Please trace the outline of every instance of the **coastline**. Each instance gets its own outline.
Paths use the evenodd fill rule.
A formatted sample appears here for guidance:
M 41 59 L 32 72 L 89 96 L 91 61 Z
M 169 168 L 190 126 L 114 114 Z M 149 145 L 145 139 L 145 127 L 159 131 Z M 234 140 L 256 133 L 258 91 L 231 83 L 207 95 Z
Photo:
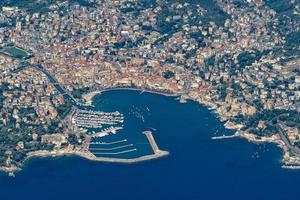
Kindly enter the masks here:
M 279 138 L 281 138 L 279 134 L 276 134 L 270 137 L 262 137 L 258 138 L 253 134 L 246 132 L 242 132 L 238 134 L 239 137 L 244 138 L 251 142 L 256 143 L 273 143 L 275 144 L 282 150 L 283 154 L 281 161 L 282 161 L 282 168 L 295 169 L 300 169 L 300 158 L 297 156 L 293 155 L 293 154 L 286 144 Z
M 276 134 L 270 137 L 258 137 L 255 135 L 245 131 L 241 131 L 237 130 L 233 135 L 229 135 L 215 136 L 210 139 L 217 140 L 235 138 L 240 138 L 245 139 L 252 143 L 259 144 L 268 143 L 272 143 L 274 144 L 282 150 L 283 154 L 282 158 L 281 159 L 282 165 L 281 167 L 285 169 L 300 169 L 300 158 L 296 156 L 291 155 L 291 153 L 289 149 L 284 142 L 280 139 L 280 135 Z
M 195 102 L 205 106 L 209 110 L 215 113 L 217 118 L 222 122 L 223 122 L 226 129 L 231 129 L 236 131 L 235 134 L 228 136 L 216 136 L 211 139 L 228 139 L 237 137 L 241 138 L 246 139 L 250 142 L 255 143 L 273 143 L 277 145 L 283 152 L 282 162 L 283 168 L 296 169 L 300 169 L 300 158 L 296 157 L 293 157 L 290 153 L 288 148 L 285 144 L 280 138 L 279 134 L 276 134 L 269 138 L 267 137 L 262 137 L 258 138 L 256 135 L 243 131 L 239 130 L 244 126 L 241 124 L 235 124 L 229 121 L 227 117 L 220 115 L 222 114 L 216 111 L 217 105 L 202 99 L 201 97 L 196 98 L 189 94 L 172 92 L 173 93 L 165 93 L 162 91 L 157 91 L 149 89 L 144 90 L 140 88 L 128 87 L 116 87 L 114 88 L 110 88 L 102 90 L 91 92 L 84 95 L 88 95 L 82 97 L 92 104 L 92 101 L 95 96 L 102 93 L 106 91 L 123 90 L 127 90 L 145 92 L 167 96 L 180 97 L 184 97 L 184 101 L 180 99 L 179 103 L 184 103 L 188 100 L 196 101 Z M 295 165 L 297 166 L 290 166 Z
M 115 158 L 101 157 L 97 157 L 93 154 L 87 151 L 74 151 L 70 152 L 62 151 L 35 151 L 37 152 L 32 152 L 28 155 L 24 161 L 25 162 L 33 158 L 38 158 L 55 157 L 72 156 L 76 156 L 87 159 L 87 160 L 103 162 L 121 163 L 125 163 L 132 164 L 143 161 L 155 159 L 162 157 L 168 156 L 170 152 L 165 151 L 161 151 L 157 153 L 149 155 L 147 155 L 136 158 L 125 159 L 121 158 Z M 14 171 L 10 171 L 8 172 L 12 172 Z
M 97 157 L 87 149 L 74 149 L 72 150 L 68 149 L 64 149 L 53 151 L 41 150 L 39 151 L 29 152 L 23 162 L 23 164 L 32 158 L 38 158 L 55 157 L 72 156 L 76 156 L 87 159 L 88 160 L 100 162 L 122 163 L 129 164 L 133 164 L 139 162 L 156 159 L 167 156 L 170 154 L 168 151 L 160 150 L 156 143 L 151 131 L 144 131 L 143 134 L 145 134 L 152 148 L 153 152 L 153 154 L 141 156 L 141 157 L 125 159 L 126 158 L 117 158 L 101 157 Z M 10 176 L 14 176 L 14 172 L 21 171 L 22 169 L 18 167 L 0 167 L 0 172 L 2 171 L 10 174 L 8 175 Z
M 244 126 L 240 124 L 235 124 L 227 120 L 222 120 L 221 121 L 222 117 L 220 113 L 216 112 L 215 108 L 210 109 L 210 102 L 202 101 L 201 102 L 202 98 L 192 98 L 189 94 L 177 93 L 165 93 L 162 91 L 157 91 L 148 89 L 144 89 L 128 87 L 116 87 L 90 92 L 82 95 L 82 98 L 92 105 L 93 98 L 97 95 L 103 92 L 111 91 L 124 90 L 137 91 L 142 93 L 144 92 L 161 95 L 169 97 L 179 97 L 183 95 L 185 100 L 192 100 L 198 103 L 203 105 L 210 110 L 216 113 L 220 121 L 225 123 L 224 125 L 226 129 L 231 129 L 237 131 L 232 135 L 224 136 L 215 136 L 210 139 L 216 140 L 221 139 L 233 138 L 237 137 L 245 139 L 253 143 L 275 143 L 282 150 L 284 154 L 282 158 L 282 168 L 295 169 L 300 169 L 300 158 L 291 155 L 289 150 L 278 134 L 276 134 L 271 137 L 258 137 L 255 135 L 245 131 L 239 131 Z M 48 157 L 77 156 L 93 161 L 131 164 L 148 160 L 156 159 L 162 157 L 168 156 L 170 153 L 167 151 L 163 151 L 157 148 L 156 151 L 153 146 L 151 140 L 152 135 L 150 131 L 151 137 L 148 137 L 147 133 L 148 131 L 143 132 L 147 137 L 152 147 L 154 154 L 141 156 L 141 157 L 127 159 L 119 158 L 97 157 L 93 154 L 87 150 L 75 150 L 41 151 L 30 152 L 24 160 L 24 162 L 32 158 L 37 157 L 39 158 Z M 13 176 L 14 172 L 22 170 L 21 168 L 15 166 L 9 167 L 0 167 L 0 172 L 3 171 L 8 173 Z M 153 138 L 154 144 L 155 142 Z
M 139 88 L 131 87 L 114 87 L 105 89 L 102 90 L 98 90 L 86 93 L 82 95 L 82 99 L 84 99 L 86 103 L 84 103 L 88 106 L 91 106 L 92 104 L 93 98 L 98 95 L 104 92 L 113 91 L 124 90 L 135 91 L 139 92 L 144 93 L 144 92 L 149 93 L 161 95 L 169 97 L 178 97 L 184 94 L 185 93 L 177 93 L 171 92 L 169 93 L 161 91 L 154 90 L 148 89 Z
M 169 155 L 171 154 L 167 151 L 159 150 L 161 151 L 154 153 L 156 154 L 147 155 L 135 158 L 126 159 L 120 158 L 97 157 L 93 154 L 85 151 L 73 151 L 69 152 L 61 150 L 59 151 L 38 151 L 29 153 L 25 159 L 23 163 L 23 164 L 33 158 L 42 158 L 53 157 L 58 158 L 56 157 L 72 156 L 76 156 L 87 159 L 87 160 L 101 162 L 119 163 L 130 164 L 134 164 L 140 162 L 161 158 Z M 2 167 L 1 169 L 0 167 L 0 171 L 4 172 L 9 173 L 9 176 L 14 176 L 15 174 L 14 173 L 22 170 L 22 168 L 14 167 L 15 168 L 10 168 Z

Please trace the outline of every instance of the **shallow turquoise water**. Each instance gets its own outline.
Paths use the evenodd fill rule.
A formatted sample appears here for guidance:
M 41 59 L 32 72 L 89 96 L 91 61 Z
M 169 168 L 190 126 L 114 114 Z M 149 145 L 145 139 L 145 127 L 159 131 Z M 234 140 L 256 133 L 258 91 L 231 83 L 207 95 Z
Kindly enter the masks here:
M 300 195 L 300 171 L 282 169 L 280 163 L 282 152 L 274 145 L 269 144 L 261 145 L 252 144 L 243 139 L 215 140 L 210 139 L 215 133 L 222 134 L 230 134 L 210 111 L 194 102 L 189 102 L 181 105 L 175 98 L 146 93 L 141 94 L 133 91 L 110 91 L 96 97 L 95 102 L 98 108 L 104 111 L 121 111 L 125 116 L 125 128 L 121 134 L 138 141 L 146 138 L 140 131 L 147 130 L 153 130 L 153 134 L 160 148 L 171 153 L 168 157 L 136 164 L 118 164 L 94 162 L 75 157 L 40 159 L 34 159 L 27 163 L 23 171 L 17 173 L 16 178 L 11 178 L 4 175 L 0 176 L 0 199 L 7 198 L 11 200 L 20 199 L 85 199 L 89 200 L 114 199 L 185 199 L 189 200 L 212 199 L 270 199 L 274 200 L 285 199 L 298 199 Z

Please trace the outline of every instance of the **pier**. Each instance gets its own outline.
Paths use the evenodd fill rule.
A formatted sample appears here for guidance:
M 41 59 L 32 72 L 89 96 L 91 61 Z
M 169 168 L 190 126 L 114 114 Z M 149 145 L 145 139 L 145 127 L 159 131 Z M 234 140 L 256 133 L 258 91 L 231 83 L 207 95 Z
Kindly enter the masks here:
M 120 149 L 128 147 L 132 147 L 134 145 L 132 144 L 127 144 L 129 145 L 125 145 L 111 148 L 99 148 L 95 147 L 93 148 L 89 148 L 89 150 L 95 151 L 99 150 L 103 151 L 107 151 Z M 92 153 L 97 154 L 97 152 L 94 152 Z
M 90 136 L 90 137 L 95 138 L 99 138 L 112 134 L 116 134 L 118 130 L 120 130 L 124 128 L 122 127 L 117 127 L 111 126 L 111 127 L 103 129 L 102 131 L 95 133 L 93 132 Z
M 33 157 L 47 157 L 70 156 L 75 155 L 90 160 L 102 162 L 107 162 L 120 163 L 131 164 L 144 161 L 156 159 L 162 157 L 169 155 L 169 152 L 167 151 L 160 150 L 155 141 L 151 131 L 144 131 L 143 133 L 145 134 L 154 152 L 154 154 L 146 155 L 135 158 L 127 158 L 129 159 L 124 158 L 102 157 L 98 157 L 95 155 L 119 155 L 137 151 L 137 149 L 135 148 L 117 152 L 98 152 L 100 153 L 94 152 L 95 153 L 90 152 L 87 148 L 79 149 L 65 149 L 57 151 L 50 151 L 44 150 L 27 153 L 26 157 L 26 161 L 27 160 Z M 128 141 L 125 139 L 117 141 L 113 142 L 107 143 L 101 143 L 104 144 L 115 144 L 124 142 Z
M 216 140 L 223 139 L 228 139 L 238 137 L 240 136 L 238 132 L 236 132 L 236 133 L 232 135 L 229 135 L 215 136 L 210 139 Z
M 108 145 L 122 143 L 127 141 L 127 139 L 123 139 L 125 140 L 121 140 L 113 142 L 92 142 L 89 144 L 95 144 Z
M 105 157 L 105 155 L 118 155 L 133 152 L 138 150 L 135 148 L 126 150 L 127 147 L 134 147 L 134 144 L 126 144 L 127 140 L 127 139 L 120 140 L 111 142 L 91 142 L 90 144 L 108 145 L 107 146 L 114 144 L 121 144 L 121 146 L 107 148 L 99 147 L 91 147 L 88 151 L 80 152 L 76 152 L 77 154 L 90 160 L 99 161 L 111 162 L 124 163 L 133 163 L 143 161 L 150 160 L 162 157 L 169 155 L 169 152 L 167 151 L 160 150 L 153 136 L 151 131 L 144 131 L 143 133 L 147 138 L 154 153 L 149 155 L 145 155 L 135 158 L 115 158 Z M 116 152 L 108 152 L 110 151 L 120 149 L 122 149 L 125 148 L 124 151 Z M 98 149 L 100 152 L 97 152 Z M 100 156 L 103 155 L 103 157 Z M 100 157 L 97 156 L 99 155 Z
M 159 153 L 161 151 L 158 147 L 155 141 L 151 131 L 144 131 L 143 134 L 145 134 L 151 146 L 153 151 L 155 152 L 153 153 Z
M 119 152 L 113 152 L 107 153 L 109 152 L 105 153 L 102 152 L 100 153 L 95 152 L 97 153 L 94 152 L 93 154 L 98 155 L 116 155 L 128 153 L 133 152 L 138 150 L 136 149 L 131 149 L 127 150 Z

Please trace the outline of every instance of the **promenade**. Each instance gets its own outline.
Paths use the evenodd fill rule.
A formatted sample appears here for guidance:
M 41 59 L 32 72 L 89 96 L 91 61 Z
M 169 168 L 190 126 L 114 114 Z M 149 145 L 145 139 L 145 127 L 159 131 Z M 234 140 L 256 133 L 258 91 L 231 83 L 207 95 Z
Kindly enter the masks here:
M 92 104 L 92 99 L 97 95 L 103 93 L 101 92 L 111 91 L 122 90 L 126 90 L 137 91 L 143 93 L 145 92 L 150 93 L 157 94 L 165 96 L 176 97 L 184 94 L 182 93 L 173 93 L 161 91 L 159 91 L 148 89 L 143 88 L 125 87 L 115 87 L 113 88 L 108 88 L 106 89 L 89 92 L 85 94 L 82 95 L 83 99 L 86 101 L 89 106 Z

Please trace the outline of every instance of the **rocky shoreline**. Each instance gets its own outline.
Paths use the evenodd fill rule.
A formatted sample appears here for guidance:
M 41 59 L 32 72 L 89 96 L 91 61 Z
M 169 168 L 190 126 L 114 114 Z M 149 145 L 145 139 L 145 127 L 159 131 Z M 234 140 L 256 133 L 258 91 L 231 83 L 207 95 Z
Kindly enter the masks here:
M 224 126 L 228 129 L 236 130 L 235 134 L 230 136 L 226 136 L 212 137 L 212 139 L 221 139 L 237 137 L 244 138 L 251 142 L 258 143 L 266 143 L 268 142 L 277 144 L 283 151 L 284 155 L 282 160 L 283 164 L 282 168 L 295 169 L 300 169 L 300 158 L 295 156 L 291 155 L 289 149 L 285 144 L 280 138 L 281 137 L 277 134 L 270 137 L 259 137 L 253 134 L 243 131 L 239 130 L 244 126 L 241 124 L 236 124 L 229 121 L 227 117 L 222 115 L 223 114 L 217 111 L 218 105 L 209 101 L 209 100 L 202 96 L 196 96 L 192 94 L 185 94 L 177 92 L 167 92 L 148 89 L 143 89 L 131 87 L 118 87 L 112 88 L 90 92 L 82 95 L 82 97 L 85 101 L 87 106 L 91 106 L 93 98 L 97 95 L 102 93 L 102 92 L 114 90 L 130 90 L 157 94 L 166 96 L 179 97 L 182 104 L 188 100 L 192 100 L 197 102 L 207 107 L 215 113 L 216 113 L 221 122 L 225 122 Z M 137 158 L 131 159 L 107 158 L 101 157 L 97 157 L 88 151 L 87 150 L 81 151 L 83 150 L 70 151 L 61 150 L 57 151 L 43 151 L 29 152 L 24 162 L 29 159 L 33 157 L 51 157 L 70 156 L 75 155 L 85 158 L 89 160 L 98 161 L 108 162 L 129 163 L 133 163 L 148 160 L 154 159 L 165 156 L 169 155 L 169 152 L 160 150 L 152 155 L 148 155 Z M 10 167 L 1 167 L 0 170 L 8 173 L 12 176 L 15 174 L 13 173 L 22 169 L 15 166 Z
M 206 106 L 208 109 L 213 111 L 217 116 L 221 122 L 225 122 L 224 124 L 225 128 L 229 129 L 236 130 L 235 134 L 231 136 L 227 136 L 224 138 L 222 136 L 211 139 L 221 139 L 230 138 L 237 137 L 246 139 L 251 142 L 258 143 L 275 143 L 278 147 L 282 149 L 284 154 L 282 160 L 283 168 L 296 169 L 300 169 L 300 158 L 296 156 L 291 155 L 289 148 L 285 144 L 280 137 L 279 134 L 276 134 L 271 137 L 257 137 L 256 135 L 243 131 L 239 130 L 244 126 L 241 124 L 236 124 L 230 121 L 228 117 L 223 115 L 218 109 L 218 104 L 209 101 L 205 96 L 197 95 L 191 92 L 187 94 L 172 91 L 172 93 L 166 93 L 159 91 L 149 89 L 145 90 L 137 88 L 128 87 L 120 88 L 116 87 L 116 88 L 107 89 L 100 91 L 86 94 L 84 97 L 87 101 L 87 102 L 91 102 L 95 95 L 105 91 L 116 90 L 130 90 L 139 91 L 143 92 L 143 91 L 151 93 L 158 94 L 166 96 L 179 96 L 180 103 L 184 103 L 188 100 L 196 101 L 202 105 Z
M 87 149 L 89 148 L 84 148 L 84 144 L 82 148 L 70 148 L 68 147 L 64 149 L 57 150 L 51 151 L 43 150 L 31 152 L 27 153 L 27 155 L 23 162 L 24 165 L 24 163 L 32 158 L 58 157 L 67 156 L 78 156 L 87 159 L 87 160 L 104 162 L 123 163 L 131 164 L 148 160 L 158 159 L 159 158 L 167 156 L 170 154 L 168 151 L 164 151 L 159 149 L 152 135 L 152 131 L 145 131 L 144 134 L 146 135 L 154 153 L 149 155 L 146 155 L 135 158 L 120 158 L 98 157 L 96 156 Z M 16 175 L 13 173 L 23 170 L 19 167 L 13 166 L 9 167 L 0 167 L 0 172 L 2 171 L 8 173 L 10 177 Z
M 233 135 L 225 136 L 226 135 L 212 137 L 212 139 L 216 140 L 234 138 L 242 138 L 247 140 L 250 142 L 259 144 L 264 143 L 272 143 L 276 144 L 279 148 L 283 150 L 282 165 L 283 163 L 282 168 L 291 169 L 300 169 L 300 158 L 296 156 L 291 155 L 291 154 L 288 148 L 285 144 L 280 138 L 279 134 L 276 134 L 270 137 L 258 137 L 255 135 L 245 131 L 236 131 Z
M 135 163 L 144 161 L 148 160 L 152 160 L 170 155 L 168 151 L 161 151 L 154 153 L 156 154 L 142 156 L 137 158 L 127 159 L 117 158 L 97 157 L 91 153 L 87 151 L 70 151 L 60 150 L 58 151 L 41 151 L 31 152 L 29 153 L 24 161 L 24 163 L 32 158 L 40 158 L 53 157 L 74 156 L 78 156 L 82 158 L 93 161 L 107 162 L 120 163 L 134 164 Z M 16 174 L 14 173 L 22 170 L 22 169 L 18 167 L 14 166 L 15 167 L 2 167 L 1 166 L 0 171 L 8 173 L 12 177 Z

